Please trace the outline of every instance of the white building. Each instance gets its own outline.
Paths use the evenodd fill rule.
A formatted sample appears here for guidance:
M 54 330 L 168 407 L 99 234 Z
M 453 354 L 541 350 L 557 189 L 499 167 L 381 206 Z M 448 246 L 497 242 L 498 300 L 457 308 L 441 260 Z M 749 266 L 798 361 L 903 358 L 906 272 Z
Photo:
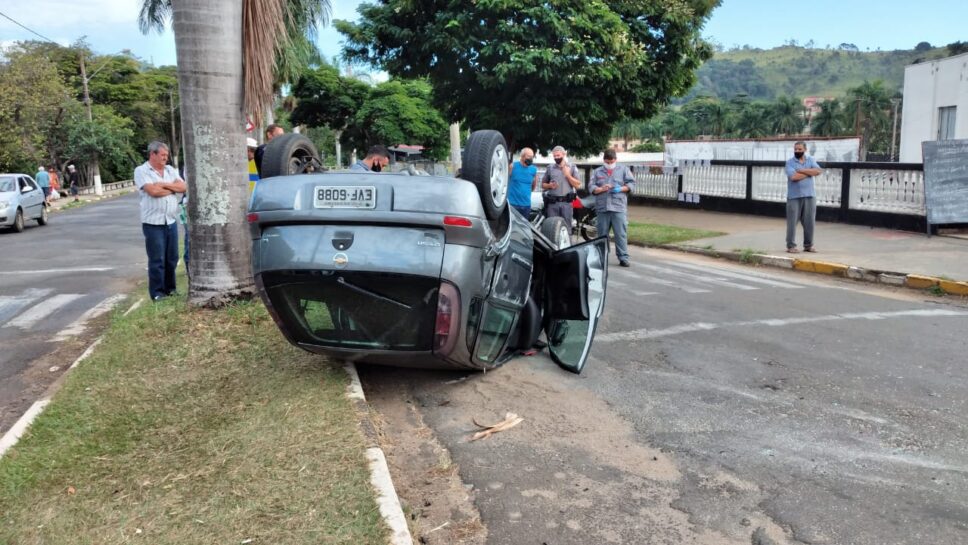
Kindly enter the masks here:
M 910 65 L 905 68 L 900 153 L 900 162 L 922 163 L 922 141 L 954 139 L 968 139 L 968 53 L 947 58 Z

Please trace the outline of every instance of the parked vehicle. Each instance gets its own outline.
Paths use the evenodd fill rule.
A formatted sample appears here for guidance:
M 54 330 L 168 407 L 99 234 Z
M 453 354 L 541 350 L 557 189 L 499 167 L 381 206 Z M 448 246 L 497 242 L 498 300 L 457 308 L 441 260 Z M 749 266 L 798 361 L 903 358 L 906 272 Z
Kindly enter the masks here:
M 17 232 L 22 232 L 25 228 L 25 222 L 29 220 L 36 220 L 39 226 L 48 224 L 48 210 L 46 205 L 43 191 L 30 175 L 15 173 L 13 174 L 0 174 L 0 227 L 10 227 Z
M 483 370 L 499 366 L 518 353 L 535 347 L 543 333 L 553 361 L 576 374 L 584 367 L 605 302 L 608 245 L 603 238 L 571 247 L 570 228 L 558 217 L 535 227 L 507 206 L 508 154 L 504 139 L 497 131 L 477 131 L 470 136 L 465 149 L 462 179 L 406 173 L 302 172 L 317 168 L 309 156 L 318 156 L 308 139 L 290 137 L 287 144 L 301 156 L 274 162 L 284 168 L 266 170 L 251 199 L 248 217 L 252 233 L 254 273 L 259 292 L 280 330 L 296 346 L 342 359 L 400 366 Z
M 597 225 L 597 214 L 595 210 L 595 197 L 581 190 L 573 203 L 573 223 L 571 227 L 571 232 L 575 237 L 581 236 L 583 240 L 588 241 L 598 238 Z M 531 202 L 531 212 L 529 220 L 538 230 L 546 218 L 544 211 L 544 201 L 541 193 L 533 191 Z

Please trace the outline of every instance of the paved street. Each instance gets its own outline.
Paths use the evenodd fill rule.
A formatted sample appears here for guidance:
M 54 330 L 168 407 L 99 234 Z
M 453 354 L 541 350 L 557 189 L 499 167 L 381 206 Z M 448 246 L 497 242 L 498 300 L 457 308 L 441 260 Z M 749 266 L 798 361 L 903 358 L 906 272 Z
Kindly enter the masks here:
M 395 444 L 403 444 L 413 422 L 425 422 L 456 463 L 487 529 L 488 544 L 644 543 L 657 544 L 891 544 L 968 542 L 968 353 L 968 305 L 907 290 L 888 290 L 861 283 L 782 271 L 751 268 L 684 254 L 634 249 L 632 269 L 610 268 L 607 312 L 596 339 L 592 360 L 580 378 L 561 371 L 543 355 L 514 361 L 494 372 L 470 376 L 362 367 L 361 376 L 369 401 L 395 430 L 387 433 L 391 468 L 412 467 L 412 461 L 395 458 Z M 420 482 L 431 483 L 434 470 L 403 480 L 401 494 L 415 512 L 437 500 Z M 476 421 L 499 421 L 510 410 L 526 419 L 517 427 L 482 441 L 468 442 Z M 417 534 L 432 544 L 445 530 L 428 533 L 447 518 L 428 521 Z M 408 419 L 393 416 L 400 405 L 418 408 Z
M 91 335 L 89 326 L 113 307 L 144 275 L 146 261 L 136 194 L 129 194 L 118 198 L 92 203 L 82 207 L 52 213 L 49 226 L 39 227 L 32 221 L 23 233 L 0 232 L 0 339 L 0 431 L 5 431 L 44 390 L 83 350 Z

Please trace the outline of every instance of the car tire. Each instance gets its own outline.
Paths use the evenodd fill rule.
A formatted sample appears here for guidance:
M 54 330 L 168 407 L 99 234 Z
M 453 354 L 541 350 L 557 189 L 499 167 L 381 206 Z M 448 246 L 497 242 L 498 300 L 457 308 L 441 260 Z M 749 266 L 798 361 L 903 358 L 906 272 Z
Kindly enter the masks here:
M 47 206 L 42 206 L 42 210 L 41 215 L 37 218 L 37 222 L 39 226 L 44 226 L 48 224 L 49 220 L 49 214 Z
M 261 165 L 262 169 L 260 178 L 264 179 L 273 177 L 300 174 L 322 170 L 322 165 L 319 159 L 319 155 L 313 143 L 303 135 L 294 133 L 277 136 L 272 139 L 265 148 Z
M 571 228 L 563 218 L 555 216 L 547 218 L 542 222 L 540 230 L 542 234 L 552 242 L 555 250 L 560 250 L 571 246 Z
M 465 153 L 461 177 L 474 183 L 477 187 L 487 220 L 499 220 L 507 205 L 510 157 L 505 140 L 500 132 L 492 130 L 474 131 L 469 137 L 465 146 Z
M 14 231 L 19 233 L 24 231 L 25 226 L 24 223 L 23 210 L 18 208 L 15 217 L 12 227 Z

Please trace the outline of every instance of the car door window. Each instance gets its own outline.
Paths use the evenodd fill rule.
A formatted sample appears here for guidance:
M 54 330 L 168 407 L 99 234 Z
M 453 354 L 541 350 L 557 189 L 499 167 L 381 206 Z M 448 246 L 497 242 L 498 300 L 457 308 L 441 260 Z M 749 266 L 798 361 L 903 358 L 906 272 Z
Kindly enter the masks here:
M 595 240 L 556 252 L 552 259 L 552 276 L 548 283 L 548 299 L 546 303 L 548 318 L 546 332 L 550 354 L 555 362 L 569 371 L 580 373 L 587 360 L 598 321 L 604 309 L 607 272 L 608 243 L 605 236 Z
M 25 187 L 32 191 L 33 190 L 38 189 L 38 187 L 36 183 L 32 178 L 28 177 L 23 177 L 22 179 Z
M 483 362 L 492 363 L 498 360 L 505 345 L 518 312 L 490 302 L 485 307 L 478 334 L 478 341 L 476 357 Z

